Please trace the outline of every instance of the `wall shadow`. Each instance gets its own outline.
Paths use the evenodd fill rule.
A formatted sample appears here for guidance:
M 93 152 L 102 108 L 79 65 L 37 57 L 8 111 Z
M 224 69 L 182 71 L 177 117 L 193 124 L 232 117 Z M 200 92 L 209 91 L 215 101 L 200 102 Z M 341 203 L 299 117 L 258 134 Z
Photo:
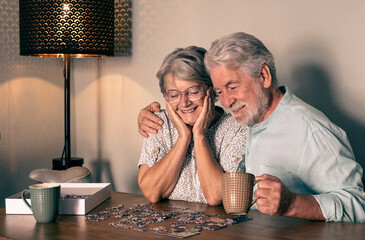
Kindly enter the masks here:
M 356 160 L 365 170 L 365 127 L 363 124 L 348 116 L 348 114 L 341 109 L 337 101 L 337 97 L 334 92 L 331 83 L 333 82 L 330 76 L 330 71 L 319 64 L 313 63 L 302 63 L 291 69 L 291 78 L 295 87 L 292 91 L 300 98 L 321 111 L 334 123 L 343 129 L 347 134 L 349 140 L 354 152 Z
M 92 170 L 91 170 L 93 177 L 93 181 L 96 183 L 106 182 L 111 184 L 112 191 L 115 191 L 115 184 L 113 176 L 111 169 L 110 161 L 102 159 L 91 160 L 91 166 Z
M 135 177 L 130 178 L 129 184 L 130 190 L 132 193 L 141 194 L 141 195 L 143 194 L 138 184 L 138 172 L 133 176 Z
M 104 117 L 105 112 L 104 109 L 104 98 L 101 80 L 102 76 L 102 67 L 101 60 L 99 57 L 97 60 L 97 110 L 96 116 L 97 120 L 97 157 L 90 162 L 94 182 L 107 182 L 111 183 L 112 190 L 115 191 L 116 189 L 113 174 L 111 168 L 111 161 L 104 158 L 104 150 L 101 142 L 105 134 L 104 125 L 105 124 Z M 114 16 L 115 17 L 114 24 L 114 57 L 123 57 L 126 59 L 130 59 L 132 52 L 132 0 L 114 0 L 115 7 Z

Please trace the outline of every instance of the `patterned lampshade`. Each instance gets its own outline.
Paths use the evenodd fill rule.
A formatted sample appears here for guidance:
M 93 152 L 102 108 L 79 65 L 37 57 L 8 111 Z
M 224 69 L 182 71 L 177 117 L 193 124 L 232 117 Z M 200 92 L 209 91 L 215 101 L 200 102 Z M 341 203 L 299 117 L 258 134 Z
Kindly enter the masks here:
M 20 39 L 20 55 L 46 56 L 49 57 L 62 57 L 65 53 L 73 57 L 113 56 L 114 52 L 114 0 L 19 0 L 19 17 Z

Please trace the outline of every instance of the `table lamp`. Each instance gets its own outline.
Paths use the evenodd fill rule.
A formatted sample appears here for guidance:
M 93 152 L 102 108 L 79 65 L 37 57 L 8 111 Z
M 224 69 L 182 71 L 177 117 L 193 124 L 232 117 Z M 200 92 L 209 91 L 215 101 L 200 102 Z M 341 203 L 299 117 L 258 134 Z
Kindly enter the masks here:
M 64 127 L 65 143 L 61 158 L 57 158 L 53 159 L 53 170 L 63 170 L 75 166 L 82 166 L 83 162 L 83 158 L 71 157 L 70 92 L 70 64 L 71 58 L 98 57 L 112 56 L 114 53 L 114 0 L 19 0 L 20 55 L 63 58 L 64 66 Z

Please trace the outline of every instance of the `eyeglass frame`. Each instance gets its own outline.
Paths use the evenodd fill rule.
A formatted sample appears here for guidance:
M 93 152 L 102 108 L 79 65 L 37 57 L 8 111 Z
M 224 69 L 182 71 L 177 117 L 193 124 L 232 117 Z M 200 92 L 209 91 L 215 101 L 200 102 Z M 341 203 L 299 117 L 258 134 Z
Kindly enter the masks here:
M 199 92 L 202 92 L 208 88 L 207 86 L 194 86 L 190 87 L 184 91 L 172 90 L 166 91 L 163 93 L 163 97 L 164 95 L 166 101 L 171 104 L 179 103 L 181 100 L 183 93 L 186 96 L 189 101 L 196 101 L 201 99 L 205 96 L 203 96 L 199 98 L 193 99 L 189 99 L 188 93 L 189 89 L 195 88 L 199 88 Z M 167 97 L 167 92 L 171 91 L 169 92 L 175 92 L 179 93 L 179 97 L 177 101 L 170 102 L 166 99 Z

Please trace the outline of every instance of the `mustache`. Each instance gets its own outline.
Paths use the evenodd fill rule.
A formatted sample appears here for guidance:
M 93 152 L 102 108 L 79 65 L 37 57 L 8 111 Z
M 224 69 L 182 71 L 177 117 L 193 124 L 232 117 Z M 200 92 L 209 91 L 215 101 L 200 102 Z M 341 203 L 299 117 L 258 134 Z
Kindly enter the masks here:
M 238 110 L 247 104 L 245 103 L 247 102 L 243 102 L 241 101 L 239 102 L 235 102 L 231 107 L 230 105 L 229 110 L 233 112 L 233 111 L 237 111 Z

